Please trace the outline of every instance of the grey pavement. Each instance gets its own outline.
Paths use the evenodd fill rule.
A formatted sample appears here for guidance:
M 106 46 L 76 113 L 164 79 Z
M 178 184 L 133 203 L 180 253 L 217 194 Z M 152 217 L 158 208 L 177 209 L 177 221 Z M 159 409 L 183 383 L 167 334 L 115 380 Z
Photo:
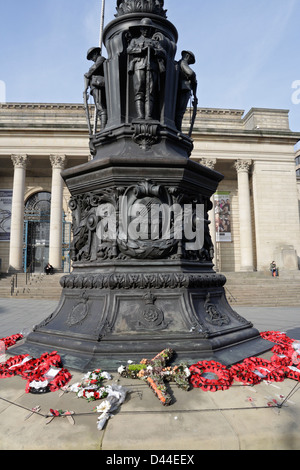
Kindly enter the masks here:
M 49 316 L 55 309 L 58 304 L 57 300 L 54 301 L 44 300 L 24 299 L 0 298 L 0 338 L 21 332 L 26 328 L 31 328 Z
M 70 392 L 63 395 L 57 392 L 40 395 L 25 394 L 25 382 L 19 377 L 0 380 L 0 450 L 100 450 L 110 452 L 131 451 L 131 455 L 138 455 L 139 451 L 181 451 L 186 454 L 198 450 L 300 450 L 300 388 L 295 388 L 299 383 L 289 379 L 279 383 L 262 383 L 254 387 L 247 387 L 235 382 L 229 390 L 212 393 L 196 389 L 186 392 L 181 390 L 174 384 L 169 384 L 174 403 L 168 407 L 163 407 L 146 384 L 140 381 L 120 378 L 117 372 L 113 376 L 112 381 L 124 386 L 128 391 L 126 401 L 108 422 L 102 431 L 97 430 L 97 415 L 93 408 L 101 402 L 89 403 Z M 20 332 L 25 328 L 30 328 L 41 321 L 54 311 L 58 301 L 49 301 L 10 299 L 0 299 L 0 338 Z M 282 308 L 237 307 L 236 311 L 249 320 L 261 331 L 271 330 L 287 332 L 290 337 L 300 340 L 300 309 L 288 307 Z M 66 418 L 55 418 L 49 425 L 44 417 L 51 408 L 75 411 L 74 426 L 70 424 Z M 41 415 L 35 415 L 25 421 L 29 409 L 37 405 L 41 405 Z M 269 407 L 268 403 L 274 399 L 281 404 L 294 391 L 283 407 Z M 72 375 L 71 384 L 81 379 L 82 373 L 70 371 Z M 269 358 L 271 353 L 266 353 L 264 357 Z

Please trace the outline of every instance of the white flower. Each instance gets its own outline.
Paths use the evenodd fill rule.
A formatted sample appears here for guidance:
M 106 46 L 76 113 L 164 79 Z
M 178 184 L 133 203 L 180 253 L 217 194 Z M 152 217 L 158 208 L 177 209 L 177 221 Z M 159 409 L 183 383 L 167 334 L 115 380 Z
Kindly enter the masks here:
M 118 369 L 118 373 L 121 375 L 126 369 L 125 366 L 120 366 Z
M 188 367 L 187 366 L 184 370 L 185 376 L 188 377 L 191 375 L 190 371 Z
M 109 393 L 110 387 L 108 386 L 106 387 L 102 387 L 98 389 L 98 391 L 100 394 L 101 397 L 104 393 Z
M 97 412 L 103 414 L 104 412 L 104 414 L 108 413 L 111 407 L 111 403 L 107 400 L 104 400 L 101 404 L 96 407 Z
M 107 420 L 112 416 L 108 415 L 110 414 L 104 413 L 100 415 L 97 422 L 97 428 L 100 432 L 104 427 L 105 425 Z
M 76 393 L 79 391 L 80 387 L 80 383 L 76 383 L 72 384 L 69 388 L 70 391 Z
M 105 372 L 101 372 L 103 373 L 101 374 L 104 379 L 110 380 L 112 379 L 111 375 L 107 372 L 103 371 Z
M 86 392 L 85 395 L 86 398 L 89 399 L 94 397 L 94 392 Z

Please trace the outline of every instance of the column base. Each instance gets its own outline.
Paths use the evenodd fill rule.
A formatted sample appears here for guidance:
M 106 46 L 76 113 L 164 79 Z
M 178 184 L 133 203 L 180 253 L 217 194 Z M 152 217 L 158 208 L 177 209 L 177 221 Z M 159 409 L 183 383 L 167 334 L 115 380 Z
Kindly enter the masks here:
M 7 274 L 15 274 L 22 273 L 24 272 L 23 268 L 17 269 L 19 268 L 15 268 L 11 266 L 10 265 L 7 271 Z

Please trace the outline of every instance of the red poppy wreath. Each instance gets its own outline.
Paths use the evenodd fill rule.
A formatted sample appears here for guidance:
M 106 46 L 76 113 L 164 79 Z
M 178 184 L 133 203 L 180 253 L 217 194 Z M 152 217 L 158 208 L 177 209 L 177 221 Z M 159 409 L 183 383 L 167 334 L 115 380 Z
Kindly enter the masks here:
M 210 391 L 215 392 L 219 390 L 225 390 L 229 389 L 232 383 L 232 377 L 228 369 L 223 365 L 217 362 L 213 361 L 201 361 L 196 364 L 192 365 L 189 369 L 191 373 L 190 381 L 194 388 L 200 388 L 205 391 Z
M 286 375 L 285 367 L 279 367 L 273 362 L 257 357 L 251 357 L 244 360 L 243 364 L 250 370 L 256 374 L 264 380 L 271 382 L 281 382 L 285 379 Z

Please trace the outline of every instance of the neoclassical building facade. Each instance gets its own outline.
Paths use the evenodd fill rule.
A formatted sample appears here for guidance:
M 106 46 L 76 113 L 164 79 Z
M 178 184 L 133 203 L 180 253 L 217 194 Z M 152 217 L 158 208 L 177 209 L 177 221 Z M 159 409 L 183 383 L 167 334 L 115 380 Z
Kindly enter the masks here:
M 275 260 L 282 270 L 298 270 L 300 251 L 300 151 L 295 152 L 295 145 L 300 139 L 300 133 L 292 132 L 289 127 L 289 112 L 285 110 L 252 108 L 247 114 L 242 110 L 199 108 L 193 133 L 194 147 L 192 159 L 223 174 L 224 178 L 214 198 L 214 209 L 210 212 L 212 238 L 215 244 L 215 263 L 217 271 L 230 272 L 268 271 L 271 261 Z M 90 159 L 88 132 L 84 108 L 82 104 L 44 104 L 6 103 L 0 105 L 0 248 L 1 272 L 25 271 L 42 272 L 48 261 L 57 270 L 67 272 L 71 270 L 69 251 L 71 239 L 71 212 L 68 206 L 69 194 L 61 177 L 61 171 L 86 162 Z M 184 121 L 184 131 L 189 128 L 190 114 L 188 109 Z

